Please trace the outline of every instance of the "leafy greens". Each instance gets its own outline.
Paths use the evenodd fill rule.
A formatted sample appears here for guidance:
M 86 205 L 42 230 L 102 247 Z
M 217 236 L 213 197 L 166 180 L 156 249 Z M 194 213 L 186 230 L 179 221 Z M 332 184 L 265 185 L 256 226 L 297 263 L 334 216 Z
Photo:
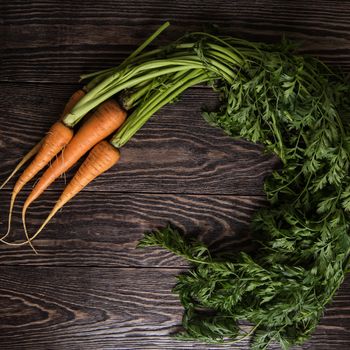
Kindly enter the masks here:
M 287 43 L 277 46 L 244 42 L 245 48 L 241 69 L 234 68 L 235 78 L 232 82 L 222 79 L 211 83 L 214 89 L 220 92 L 221 106 L 218 112 L 204 112 L 204 117 L 210 124 L 221 128 L 229 135 L 264 144 L 267 150 L 277 154 L 283 165 L 265 180 L 264 187 L 270 207 L 258 210 L 252 222 L 252 229 L 259 240 L 260 248 L 254 254 L 236 253 L 223 257 L 213 256 L 204 244 L 186 238 L 173 228 L 169 227 L 146 234 L 138 246 L 160 246 L 188 260 L 192 266 L 189 272 L 179 276 L 174 292 L 178 294 L 185 309 L 183 320 L 184 331 L 179 337 L 212 341 L 222 341 L 227 338 L 236 339 L 240 332 L 237 321 L 246 320 L 255 325 L 252 332 L 252 349 L 266 349 L 272 341 L 278 341 L 284 350 L 295 344 L 302 344 L 310 335 L 317 325 L 326 305 L 342 283 L 349 264 L 350 240 L 349 233 L 350 187 L 349 167 L 350 155 L 350 140 L 349 117 L 350 89 L 345 80 L 332 72 L 318 60 L 295 54 Z M 204 63 L 207 58 L 208 42 L 217 40 L 233 53 L 239 53 L 240 41 L 229 37 L 220 39 L 194 33 L 190 38 L 200 38 L 193 50 Z

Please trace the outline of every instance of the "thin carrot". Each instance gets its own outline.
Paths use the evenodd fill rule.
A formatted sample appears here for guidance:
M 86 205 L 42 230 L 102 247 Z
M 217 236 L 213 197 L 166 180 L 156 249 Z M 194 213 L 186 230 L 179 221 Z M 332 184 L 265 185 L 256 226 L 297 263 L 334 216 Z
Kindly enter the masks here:
M 36 199 L 40 196 L 47 187 L 61 175 L 68 170 L 87 152 L 95 145 L 121 126 L 126 117 L 126 113 L 117 103 L 117 102 L 111 99 L 101 104 L 98 108 L 81 127 L 66 147 L 64 151 L 44 173 L 28 197 L 23 207 L 26 208 Z
M 65 146 L 69 143 L 73 136 L 73 130 L 69 128 L 59 121 L 54 124 L 50 129 L 48 133 L 43 142 L 42 146 L 40 150 L 32 162 L 24 171 L 17 181 L 12 192 L 16 194 L 23 188 L 23 186 L 30 180 L 52 160 Z
M 0 185 L 0 189 L 2 189 L 21 168 L 27 162 L 38 153 L 42 145 L 44 138 L 38 142 L 21 160 L 16 166 L 14 169 L 5 181 Z M 63 113 L 61 115 L 60 120 L 67 114 L 72 110 L 75 105 L 86 93 L 84 89 L 80 89 L 76 91 L 75 91 L 65 106 L 64 109 Z
M 65 125 L 60 121 L 57 121 L 50 129 L 46 136 L 25 156 L 6 180 L 3 186 L 10 180 L 26 161 L 36 154 L 34 159 L 24 171 L 17 181 L 12 192 L 9 211 L 7 232 L 0 239 L 1 240 L 5 239 L 9 234 L 11 227 L 12 214 L 15 201 L 18 194 L 25 185 L 40 171 L 67 145 L 73 136 L 73 130 Z M 71 96 L 65 107 L 60 119 L 64 117 L 85 94 L 84 89 L 79 89 Z
M 18 194 L 25 185 L 27 183 L 42 169 L 69 143 L 73 136 L 73 130 L 64 125 L 62 122 L 56 122 L 51 128 L 44 140 L 42 145 L 39 151 L 34 159 L 31 163 L 25 170 L 17 181 L 13 189 L 11 197 L 8 226 L 8 230 L 6 234 L 2 239 L 6 238 L 6 237 L 10 230 L 11 221 L 13 208 L 15 200 Z
M 50 167 L 44 173 L 26 200 L 23 207 L 22 214 L 23 223 L 26 235 L 27 233 L 25 222 L 25 217 L 26 211 L 30 204 L 35 200 L 61 175 L 68 170 L 87 152 L 94 146 L 120 127 L 126 118 L 126 113 L 114 100 L 110 99 L 100 105 L 97 109 L 81 127 L 65 149 Z
M 60 209 L 71 199 L 75 196 L 86 186 L 93 180 L 116 164 L 120 158 L 120 153 L 118 149 L 113 146 L 107 141 L 103 140 L 93 147 L 88 156 L 79 168 L 75 175 L 66 187 L 50 213 L 44 222 L 35 234 L 25 243 L 29 243 L 38 236 L 38 235 L 57 212 Z
M 43 140 L 41 140 L 23 157 L 3 183 L 1 184 L 0 189 L 2 189 L 12 178 L 22 167 L 25 163 L 26 163 L 33 157 L 37 154 L 40 149 L 42 145 Z

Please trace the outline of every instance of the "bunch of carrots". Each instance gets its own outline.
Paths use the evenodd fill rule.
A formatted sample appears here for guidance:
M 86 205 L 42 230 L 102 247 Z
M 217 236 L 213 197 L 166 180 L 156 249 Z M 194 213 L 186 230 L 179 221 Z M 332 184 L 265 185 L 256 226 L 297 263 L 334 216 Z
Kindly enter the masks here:
M 189 41 L 187 36 L 167 46 L 143 52 L 146 47 L 164 30 L 170 25 L 166 22 L 129 56 L 119 66 L 82 76 L 80 80 L 87 81 L 86 85 L 74 93 L 68 101 L 60 118 L 50 129 L 44 138 L 27 154 L 23 158 L 3 184 L 1 188 L 14 176 L 25 163 L 34 158 L 15 183 L 11 197 L 7 230 L 0 238 L 2 242 L 11 245 L 29 244 L 35 252 L 32 242 L 56 213 L 60 209 L 94 179 L 115 165 L 120 157 L 120 150 L 146 122 L 160 108 L 176 99 L 180 94 L 190 87 L 197 84 L 218 82 L 232 85 L 246 63 L 256 59 L 256 48 L 250 43 L 238 39 L 228 38 L 224 39 L 204 33 L 192 33 L 190 38 L 195 40 Z M 64 190 L 44 222 L 31 237 L 26 226 L 26 213 L 30 205 L 59 177 L 70 169 L 87 151 L 89 154 Z M 7 240 L 11 230 L 12 214 L 16 198 L 20 191 L 45 167 L 46 169 L 25 201 L 22 210 L 22 219 L 26 239 L 22 242 L 11 242 Z M 83 119 L 82 124 L 74 135 L 73 127 Z M 205 54 L 202 46 L 205 40 Z M 56 157 L 53 163 L 49 164 Z

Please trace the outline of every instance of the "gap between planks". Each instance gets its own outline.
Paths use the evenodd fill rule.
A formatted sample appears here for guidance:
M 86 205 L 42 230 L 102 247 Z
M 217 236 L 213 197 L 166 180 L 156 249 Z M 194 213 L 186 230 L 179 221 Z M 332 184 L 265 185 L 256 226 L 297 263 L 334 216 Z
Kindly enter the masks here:
M 111 193 L 116 194 L 130 194 L 135 195 L 139 194 L 146 195 L 183 195 L 203 197 L 208 196 L 232 197 L 243 198 L 249 198 L 253 197 L 259 199 L 266 199 L 266 195 L 258 194 L 254 193 L 250 194 L 248 193 L 242 194 L 232 193 L 226 192 L 228 193 L 212 192 L 208 193 L 196 192 L 176 192 L 144 191 L 134 191 L 106 190 L 100 190 L 84 188 L 83 191 L 86 193 L 97 193 L 102 195 Z M 60 194 L 63 192 L 56 189 L 52 189 L 48 188 L 45 192 L 47 193 Z M 13 191 L 6 187 L 0 191 L 9 195 Z

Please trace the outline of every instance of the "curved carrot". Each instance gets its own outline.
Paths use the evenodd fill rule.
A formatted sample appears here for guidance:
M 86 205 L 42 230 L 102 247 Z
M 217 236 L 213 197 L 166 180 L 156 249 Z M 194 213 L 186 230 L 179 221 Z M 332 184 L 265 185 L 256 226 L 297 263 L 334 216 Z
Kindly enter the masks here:
M 26 163 L 33 157 L 37 154 L 41 147 L 43 140 L 40 140 L 27 154 L 23 157 L 22 158 L 11 173 L 1 185 L 0 188 L 1 190 L 11 179 L 20 169 Z
M 0 239 L 3 240 L 7 237 L 10 231 L 11 227 L 12 213 L 16 197 L 23 187 L 57 155 L 69 142 L 73 136 L 73 130 L 65 125 L 60 121 L 57 121 L 50 129 L 46 136 L 27 154 L 17 166 L 5 183 L 6 184 L 10 179 L 24 163 L 36 154 L 34 159 L 24 171 L 17 181 L 12 192 L 9 212 L 7 232 Z M 85 95 L 85 91 L 83 89 L 79 89 L 72 95 L 67 103 L 61 116 L 61 118 L 68 113 L 81 98 Z
M 22 217 L 24 229 L 27 235 L 27 232 L 25 222 L 25 217 L 26 211 L 30 204 L 35 200 L 61 175 L 68 170 L 88 151 L 95 145 L 121 126 L 126 117 L 126 113 L 117 103 L 117 102 L 111 99 L 102 103 L 90 117 L 81 127 L 65 149 L 55 161 L 44 173 L 26 200 L 23 207 L 22 213 Z
M 10 230 L 11 217 L 15 200 L 18 194 L 24 186 L 27 183 L 41 170 L 69 143 L 73 136 L 73 130 L 64 125 L 62 122 L 56 122 L 50 129 L 50 130 L 45 138 L 41 147 L 35 158 L 22 174 L 17 181 L 12 191 L 10 207 L 8 226 L 8 233 L 1 239 L 5 239 Z
M 20 243 L 23 244 L 30 243 L 38 235 L 57 212 L 60 209 L 71 199 L 75 196 L 86 186 L 93 180 L 116 164 L 120 158 L 120 154 L 119 150 L 106 141 L 101 141 L 93 148 L 72 179 L 66 187 L 50 213 L 44 222 L 35 234 L 26 242 Z

